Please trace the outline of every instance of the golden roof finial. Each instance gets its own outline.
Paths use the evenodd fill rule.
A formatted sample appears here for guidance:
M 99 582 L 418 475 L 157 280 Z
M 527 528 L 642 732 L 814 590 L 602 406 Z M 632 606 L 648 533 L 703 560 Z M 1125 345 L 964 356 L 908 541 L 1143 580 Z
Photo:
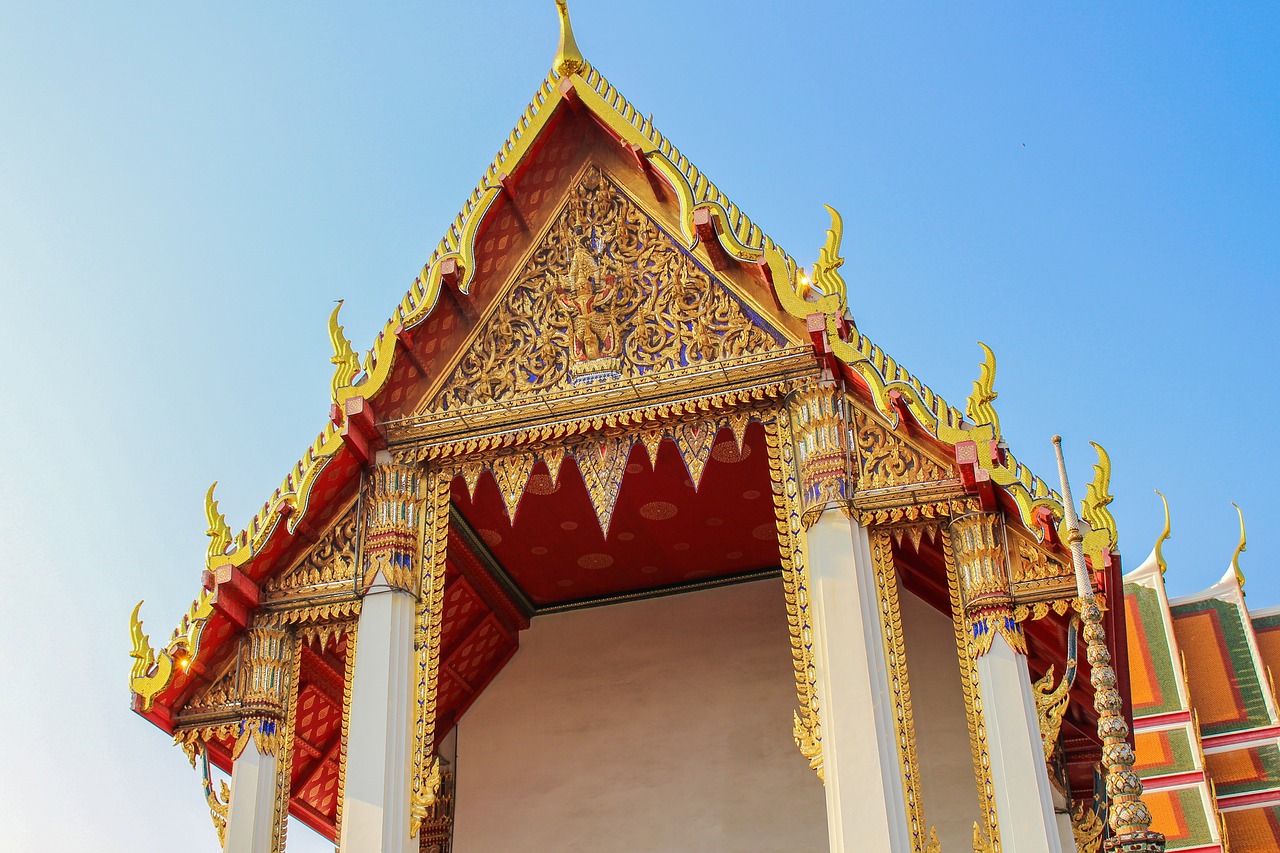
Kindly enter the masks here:
M 1154 491 L 1161 498 L 1164 508 L 1165 521 L 1163 530 L 1155 544 L 1153 552 L 1162 577 L 1167 570 L 1167 564 L 1162 553 L 1162 546 L 1164 542 L 1171 538 L 1171 528 L 1170 515 L 1168 503 L 1166 497 L 1158 490 Z
M 217 480 L 209 488 L 205 500 L 206 518 L 209 526 L 205 534 L 211 538 L 208 549 L 208 556 L 210 560 L 223 555 L 232 540 L 232 534 L 223 514 L 219 510 L 218 503 L 214 496 Z
M 838 271 L 844 263 L 844 258 L 840 255 L 843 230 L 842 216 L 830 205 L 824 205 L 830 216 L 831 226 L 827 231 L 825 243 L 819 253 L 819 260 L 814 264 L 813 281 L 824 294 L 836 294 L 838 301 L 840 314 L 845 315 L 847 307 L 847 289 L 845 281 Z
M 330 362 L 335 365 L 335 371 L 331 383 L 332 394 L 336 401 L 339 388 L 351 385 L 360 370 L 359 360 L 349 340 L 345 335 L 344 328 L 338 323 L 339 313 L 345 301 L 339 298 L 329 320 L 329 333 L 334 353 Z
M 1231 567 L 1242 590 L 1245 585 L 1245 577 L 1239 565 L 1239 557 L 1246 549 L 1246 535 L 1245 524 L 1241 508 L 1233 502 L 1231 503 L 1237 510 L 1240 526 L 1240 539 L 1231 560 Z
M 996 372 L 996 360 L 993 352 L 984 342 L 977 342 L 984 352 L 984 359 L 980 366 L 980 377 L 973 385 L 973 391 L 967 400 L 966 413 L 977 426 L 990 424 L 993 428 L 996 439 L 1000 437 L 999 419 L 993 404 L 998 395 L 993 388 Z
M 555 0 L 560 22 L 560 40 L 553 64 L 554 70 L 562 77 L 567 77 L 581 70 L 585 65 L 585 61 L 576 43 L 567 7 L 567 0 Z

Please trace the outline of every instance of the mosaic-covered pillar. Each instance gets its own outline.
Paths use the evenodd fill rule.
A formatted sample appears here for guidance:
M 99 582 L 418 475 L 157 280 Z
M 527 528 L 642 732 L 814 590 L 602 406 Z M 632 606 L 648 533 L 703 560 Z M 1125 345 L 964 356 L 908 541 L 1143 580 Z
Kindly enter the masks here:
M 393 463 L 384 452 L 370 470 L 371 486 L 366 495 L 367 508 L 361 521 L 363 527 L 361 563 L 363 594 L 358 625 L 348 718 L 348 739 L 342 799 L 342 821 L 339 848 L 342 853 L 408 853 L 418 848 L 410 833 L 410 810 L 412 734 L 414 716 L 413 683 L 415 619 L 421 557 L 421 477 L 417 467 Z
M 793 435 L 813 620 L 813 638 L 830 849 L 834 853 L 863 850 L 911 851 L 903 777 L 899 762 L 889 674 L 881 628 L 871 542 L 868 531 L 853 520 L 850 509 L 854 480 L 849 452 L 848 403 L 839 385 L 822 383 L 795 394 L 789 409 Z
M 231 790 L 224 849 L 228 853 L 272 853 L 283 849 L 288 806 L 289 751 L 285 731 L 293 671 L 294 639 L 285 627 L 261 622 L 250 627 L 246 635 L 240 733 L 234 749 Z
M 950 530 L 970 649 L 975 658 L 981 712 L 986 731 L 1001 850 L 1060 853 L 1061 847 L 1026 656 L 1027 648 L 1021 625 L 1014 620 L 1003 526 L 1000 514 L 979 512 L 958 517 L 951 522 Z

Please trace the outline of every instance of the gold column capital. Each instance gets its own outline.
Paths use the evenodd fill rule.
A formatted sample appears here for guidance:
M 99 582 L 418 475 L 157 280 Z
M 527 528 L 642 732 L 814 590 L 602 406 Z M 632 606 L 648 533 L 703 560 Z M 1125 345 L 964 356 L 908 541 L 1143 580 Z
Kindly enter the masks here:
M 1013 649 L 1022 654 L 1028 653 L 1021 625 L 1013 617 L 1011 585 L 1003 521 L 999 512 L 976 512 L 954 518 L 950 524 L 950 532 L 967 626 L 977 657 L 987 653 L 996 634 L 1000 634 Z
M 421 554 L 421 527 L 424 474 L 417 465 L 397 462 L 375 464 L 370 470 L 371 482 L 367 497 L 367 507 L 364 520 L 362 586 L 367 591 L 380 572 L 388 587 L 417 594 Z
M 259 620 L 249 627 L 242 641 L 243 664 L 240 730 L 233 754 L 237 758 L 250 738 L 254 739 L 260 753 L 264 755 L 278 755 L 282 726 L 289 722 L 285 719 L 288 701 L 288 677 L 294 653 L 294 638 L 291 630 L 272 620 Z
M 792 394 L 788 401 L 800 490 L 799 494 L 803 524 L 806 529 L 814 524 L 826 510 L 838 508 L 847 516 L 851 516 L 851 503 L 856 482 L 850 446 L 851 413 L 843 387 L 838 382 L 822 381 L 803 387 Z

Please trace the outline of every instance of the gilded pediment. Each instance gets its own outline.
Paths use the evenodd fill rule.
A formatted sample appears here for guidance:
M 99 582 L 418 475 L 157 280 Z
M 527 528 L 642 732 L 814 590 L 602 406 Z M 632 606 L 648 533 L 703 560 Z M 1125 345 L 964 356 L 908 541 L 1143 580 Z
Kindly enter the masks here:
M 782 334 L 768 326 L 749 305 L 706 268 L 618 186 L 600 166 L 589 165 L 576 177 L 561 209 L 511 282 L 484 318 L 425 411 L 451 411 L 519 397 L 598 383 L 634 381 L 660 372 L 770 351 L 786 343 Z

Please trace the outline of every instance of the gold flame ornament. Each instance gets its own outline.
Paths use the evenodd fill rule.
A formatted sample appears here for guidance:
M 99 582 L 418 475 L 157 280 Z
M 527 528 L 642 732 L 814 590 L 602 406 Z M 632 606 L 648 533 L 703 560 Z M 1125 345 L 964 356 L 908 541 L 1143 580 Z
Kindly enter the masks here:
M 1238 583 L 1243 591 L 1246 580 L 1244 574 L 1239 565 L 1239 557 L 1246 549 L 1246 535 L 1245 524 L 1241 508 L 1233 502 L 1232 504 L 1236 509 L 1239 517 L 1240 533 L 1240 537 L 1239 542 L 1233 554 L 1231 562 L 1231 568 L 1234 573 Z
M 162 653 L 158 659 L 149 642 L 149 638 L 142 630 L 143 623 L 139 616 L 142 600 L 135 607 L 130 618 L 130 635 L 132 646 L 130 656 L 135 660 L 131 670 L 131 689 L 142 697 L 142 710 L 149 711 L 155 695 L 168 684 L 173 670 L 173 661 L 169 656 Z
M 994 382 L 996 374 L 996 360 L 993 352 L 984 342 L 977 342 L 984 352 L 984 359 L 980 366 L 980 377 L 973 385 L 973 390 L 966 403 L 966 413 L 976 426 L 991 425 L 993 429 L 995 438 L 999 438 L 1000 432 L 998 415 L 993 405 L 999 394 L 994 389 Z
M 1162 577 L 1164 575 L 1168 567 L 1162 553 L 1162 546 L 1164 542 L 1171 538 L 1171 526 L 1169 506 L 1166 497 L 1158 490 L 1154 491 L 1161 499 L 1164 510 L 1164 527 L 1160 535 L 1156 541 L 1153 552 Z
M 336 368 L 332 380 L 332 396 L 336 400 L 339 389 L 351 385 L 360 371 L 359 360 L 350 342 L 345 335 L 343 326 L 339 325 L 338 318 L 344 300 L 339 300 L 329 319 L 329 334 L 334 353 L 330 361 Z
M 225 515 L 219 511 L 218 503 L 214 496 L 217 480 L 209 487 L 205 500 L 205 509 L 208 526 L 206 534 L 211 540 L 208 549 L 208 556 L 210 560 L 224 555 L 232 540 L 232 533 L 225 519 Z
M 837 298 L 839 307 L 838 314 L 843 316 L 847 310 L 847 289 L 846 282 L 838 271 L 844 263 L 844 258 L 840 255 L 843 232 L 842 216 L 830 205 L 824 205 L 831 218 L 831 226 L 827 229 L 825 242 L 819 253 L 819 259 L 814 263 L 813 276 L 813 283 L 824 294 L 834 294 Z
M 582 70 L 586 65 L 585 60 L 578 47 L 574 36 L 567 6 L 567 0 L 556 0 L 556 5 L 559 18 L 560 30 L 560 40 L 553 63 L 554 70 L 562 77 L 567 77 Z

